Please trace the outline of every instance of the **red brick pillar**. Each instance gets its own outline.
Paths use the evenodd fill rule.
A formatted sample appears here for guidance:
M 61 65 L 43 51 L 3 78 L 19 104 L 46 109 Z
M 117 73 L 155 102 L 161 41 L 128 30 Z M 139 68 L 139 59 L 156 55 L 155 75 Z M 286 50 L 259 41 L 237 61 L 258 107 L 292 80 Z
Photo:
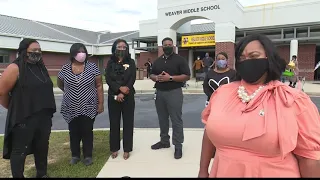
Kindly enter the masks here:
M 234 56 L 235 52 L 235 44 L 232 42 L 217 42 L 215 46 L 215 53 L 216 55 L 221 52 L 223 52 L 227 53 L 228 57 L 228 66 L 232 68 L 234 68 L 235 60 Z
M 298 46 L 298 56 L 297 54 L 299 72 L 299 76 L 303 76 L 306 77 L 306 80 L 314 80 L 314 73 L 313 71 L 315 66 L 316 48 L 316 44 L 302 44 Z

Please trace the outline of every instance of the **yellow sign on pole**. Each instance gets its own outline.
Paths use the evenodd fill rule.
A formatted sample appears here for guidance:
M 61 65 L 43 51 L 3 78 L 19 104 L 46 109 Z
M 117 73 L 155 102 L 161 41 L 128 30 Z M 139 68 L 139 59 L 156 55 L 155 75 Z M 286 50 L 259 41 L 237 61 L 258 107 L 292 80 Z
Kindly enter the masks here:
M 181 47 L 193 47 L 210 46 L 214 46 L 215 44 L 215 34 L 204 34 L 202 35 L 196 35 L 186 36 L 182 36 L 181 43 Z

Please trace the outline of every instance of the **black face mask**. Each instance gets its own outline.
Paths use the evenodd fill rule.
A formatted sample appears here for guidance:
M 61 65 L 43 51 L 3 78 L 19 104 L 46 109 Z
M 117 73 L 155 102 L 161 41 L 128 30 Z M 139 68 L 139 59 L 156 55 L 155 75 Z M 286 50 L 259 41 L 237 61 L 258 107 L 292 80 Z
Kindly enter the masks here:
M 239 62 L 238 62 L 236 70 L 244 81 L 251 84 L 256 82 L 268 71 L 269 65 L 269 60 L 268 62 L 267 58 L 261 58 L 259 59 L 250 59 Z
M 117 57 L 122 58 L 126 56 L 126 50 L 116 50 L 116 52 L 115 53 Z
M 37 52 L 30 52 L 28 56 L 28 58 L 31 63 L 35 63 L 39 62 L 42 58 L 42 54 Z
M 163 47 L 163 51 L 166 56 L 168 56 L 172 54 L 173 52 L 173 47 Z

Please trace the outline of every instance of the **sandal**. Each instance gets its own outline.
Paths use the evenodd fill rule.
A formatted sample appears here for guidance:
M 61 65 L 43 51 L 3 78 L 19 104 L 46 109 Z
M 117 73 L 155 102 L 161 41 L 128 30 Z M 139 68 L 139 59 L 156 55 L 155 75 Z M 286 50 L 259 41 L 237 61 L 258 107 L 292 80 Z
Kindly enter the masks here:
M 113 159 L 117 158 L 118 154 L 118 152 L 113 152 L 111 155 L 111 156 Z
M 126 160 L 129 159 L 130 156 L 129 152 L 124 152 L 123 158 Z

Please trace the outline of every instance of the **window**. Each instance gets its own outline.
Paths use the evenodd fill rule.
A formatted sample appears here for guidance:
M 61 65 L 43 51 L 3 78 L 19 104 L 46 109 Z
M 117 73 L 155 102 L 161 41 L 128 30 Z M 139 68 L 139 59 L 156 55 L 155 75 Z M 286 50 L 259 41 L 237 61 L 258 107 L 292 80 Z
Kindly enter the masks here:
M 294 38 L 294 28 L 289 28 L 291 29 L 284 29 L 284 39 L 289 39 Z
M 8 64 L 9 62 L 9 55 L 4 54 L 0 54 L 0 64 Z

